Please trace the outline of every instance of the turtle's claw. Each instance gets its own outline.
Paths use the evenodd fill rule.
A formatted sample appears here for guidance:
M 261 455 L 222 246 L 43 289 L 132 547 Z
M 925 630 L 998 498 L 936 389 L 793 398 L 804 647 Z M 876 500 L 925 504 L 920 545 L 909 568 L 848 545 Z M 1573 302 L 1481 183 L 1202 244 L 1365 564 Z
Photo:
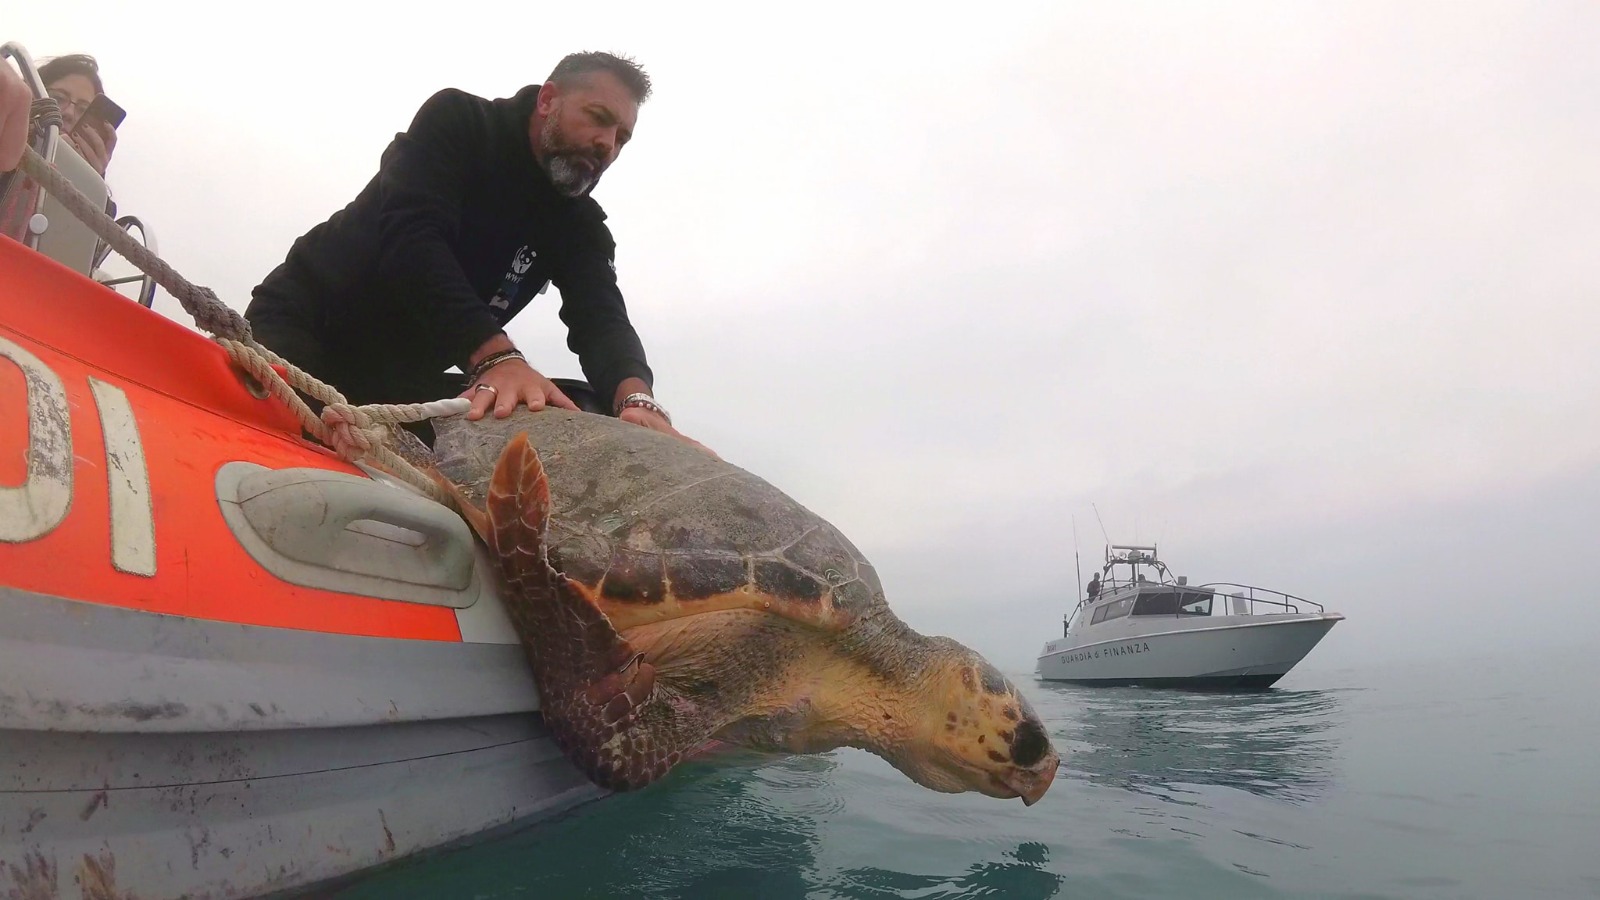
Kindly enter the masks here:
M 655 684 L 655 670 L 652 665 L 642 662 L 642 654 L 634 657 L 633 661 L 621 671 L 607 676 L 587 689 L 586 698 L 597 707 L 603 704 L 601 719 L 605 725 L 614 725 L 626 718 L 631 711 L 640 706 L 649 698 Z

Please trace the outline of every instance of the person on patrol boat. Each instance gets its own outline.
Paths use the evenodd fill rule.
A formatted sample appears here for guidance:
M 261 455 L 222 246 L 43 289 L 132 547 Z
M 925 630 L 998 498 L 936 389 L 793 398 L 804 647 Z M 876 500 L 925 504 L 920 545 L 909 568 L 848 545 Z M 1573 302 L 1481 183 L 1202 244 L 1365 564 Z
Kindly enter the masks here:
M 51 59 L 38 66 L 38 73 L 50 97 L 56 100 L 62 116 L 61 136 L 104 178 L 117 143 L 116 126 L 98 119 L 91 119 L 78 126 L 96 98 L 105 92 L 96 58 L 85 54 L 72 54 Z
M 256 287 L 246 313 L 258 342 L 340 390 L 354 403 L 411 403 L 437 399 L 452 389 L 444 369 L 457 364 L 468 375 L 469 419 L 509 416 L 516 406 L 578 408 L 559 387 L 531 366 L 504 332 L 506 324 L 552 281 L 561 291 L 560 315 L 585 375 L 608 411 L 627 421 L 699 444 L 678 432 L 653 394 L 653 375 L 618 288 L 614 242 L 601 208 L 589 195 L 632 136 L 641 105 L 652 91 L 649 77 L 637 63 L 605 52 L 569 54 L 556 65 L 545 84 L 526 86 L 509 98 L 490 100 L 451 88 L 432 95 L 384 152 L 377 174 L 350 204 L 296 240 L 284 260 Z

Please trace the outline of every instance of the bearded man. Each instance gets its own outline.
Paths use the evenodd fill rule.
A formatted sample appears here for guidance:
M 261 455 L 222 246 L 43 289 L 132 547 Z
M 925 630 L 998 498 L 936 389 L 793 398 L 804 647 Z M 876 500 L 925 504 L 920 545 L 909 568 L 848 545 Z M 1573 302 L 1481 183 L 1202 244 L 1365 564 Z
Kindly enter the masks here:
M 453 364 L 466 373 L 473 418 L 508 416 L 517 406 L 577 408 L 571 398 L 529 364 L 503 331 L 509 321 L 552 282 L 559 288 L 568 342 L 606 413 L 680 437 L 652 392 L 653 377 L 640 340 L 629 320 L 614 268 L 615 243 L 591 192 L 632 136 L 640 106 L 651 93 L 649 77 L 635 62 L 605 53 L 579 53 L 563 58 L 544 83 L 492 101 L 450 88 L 433 95 L 383 153 L 378 173 L 350 204 L 299 238 L 279 266 L 256 288 L 246 314 L 259 342 L 340 390 L 354 403 L 407 403 L 436 399 L 461 386 L 444 372 Z

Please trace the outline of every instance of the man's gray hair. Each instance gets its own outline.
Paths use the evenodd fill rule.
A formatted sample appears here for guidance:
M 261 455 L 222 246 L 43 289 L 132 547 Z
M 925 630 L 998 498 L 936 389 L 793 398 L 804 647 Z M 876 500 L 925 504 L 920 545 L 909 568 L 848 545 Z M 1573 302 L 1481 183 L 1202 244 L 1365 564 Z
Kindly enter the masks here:
M 630 92 L 636 103 L 643 104 L 650 96 L 652 88 L 649 76 L 639 64 L 629 58 L 596 51 L 570 54 L 562 59 L 551 72 L 548 80 L 564 86 L 583 76 L 598 72 L 608 72 L 618 79 Z

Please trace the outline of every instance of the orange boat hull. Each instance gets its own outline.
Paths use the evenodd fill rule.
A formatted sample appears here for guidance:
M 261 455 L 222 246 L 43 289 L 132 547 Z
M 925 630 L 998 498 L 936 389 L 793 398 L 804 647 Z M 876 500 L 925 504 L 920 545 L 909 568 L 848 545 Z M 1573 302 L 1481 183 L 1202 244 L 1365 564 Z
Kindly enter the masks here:
M 291 475 L 315 486 L 320 475 L 414 510 L 421 498 L 379 483 L 300 436 L 300 424 L 279 401 L 254 394 L 217 344 L 9 240 L 0 239 L 0 896 L 56 897 L 103 885 L 107 897 L 249 896 L 325 882 L 431 847 L 564 809 L 600 795 L 563 757 L 542 724 L 525 654 L 500 607 L 492 563 L 467 534 L 453 558 L 472 572 L 471 587 L 430 600 L 398 599 L 410 585 L 368 592 L 335 571 L 294 559 L 268 564 L 273 541 L 306 551 L 297 523 L 320 524 L 286 505 L 282 527 L 248 544 L 240 497 L 225 496 L 230 471 Z M 388 541 L 403 556 L 410 544 Z
M 16 349 L 30 356 L 58 379 L 70 420 L 72 470 L 69 511 L 59 523 L 32 540 L 0 543 L 0 568 L 8 585 L 77 600 L 202 619 L 376 637 L 458 641 L 461 633 L 450 609 L 318 590 L 285 583 L 267 573 L 247 555 L 226 526 L 209 484 L 224 463 L 245 459 L 271 468 L 317 467 L 359 475 L 360 471 L 300 437 L 299 422 L 280 400 L 253 396 L 221 346 L 7 241 L 0 244 L 0 270 L 6 273 L 0 308 L 0 483 L 12 488 L 25 482 L 30 451 L 29 388 Z M 114 543 L 123 537 L 111 529 L 110 484 L 123 475 L 108 466 L 104 417 L 90 388 L 95 381 L 124 393 L 134 421 L 133 435 L 146 463 L 156 559 L 152 575 L 131 574 L 113 566 Z

